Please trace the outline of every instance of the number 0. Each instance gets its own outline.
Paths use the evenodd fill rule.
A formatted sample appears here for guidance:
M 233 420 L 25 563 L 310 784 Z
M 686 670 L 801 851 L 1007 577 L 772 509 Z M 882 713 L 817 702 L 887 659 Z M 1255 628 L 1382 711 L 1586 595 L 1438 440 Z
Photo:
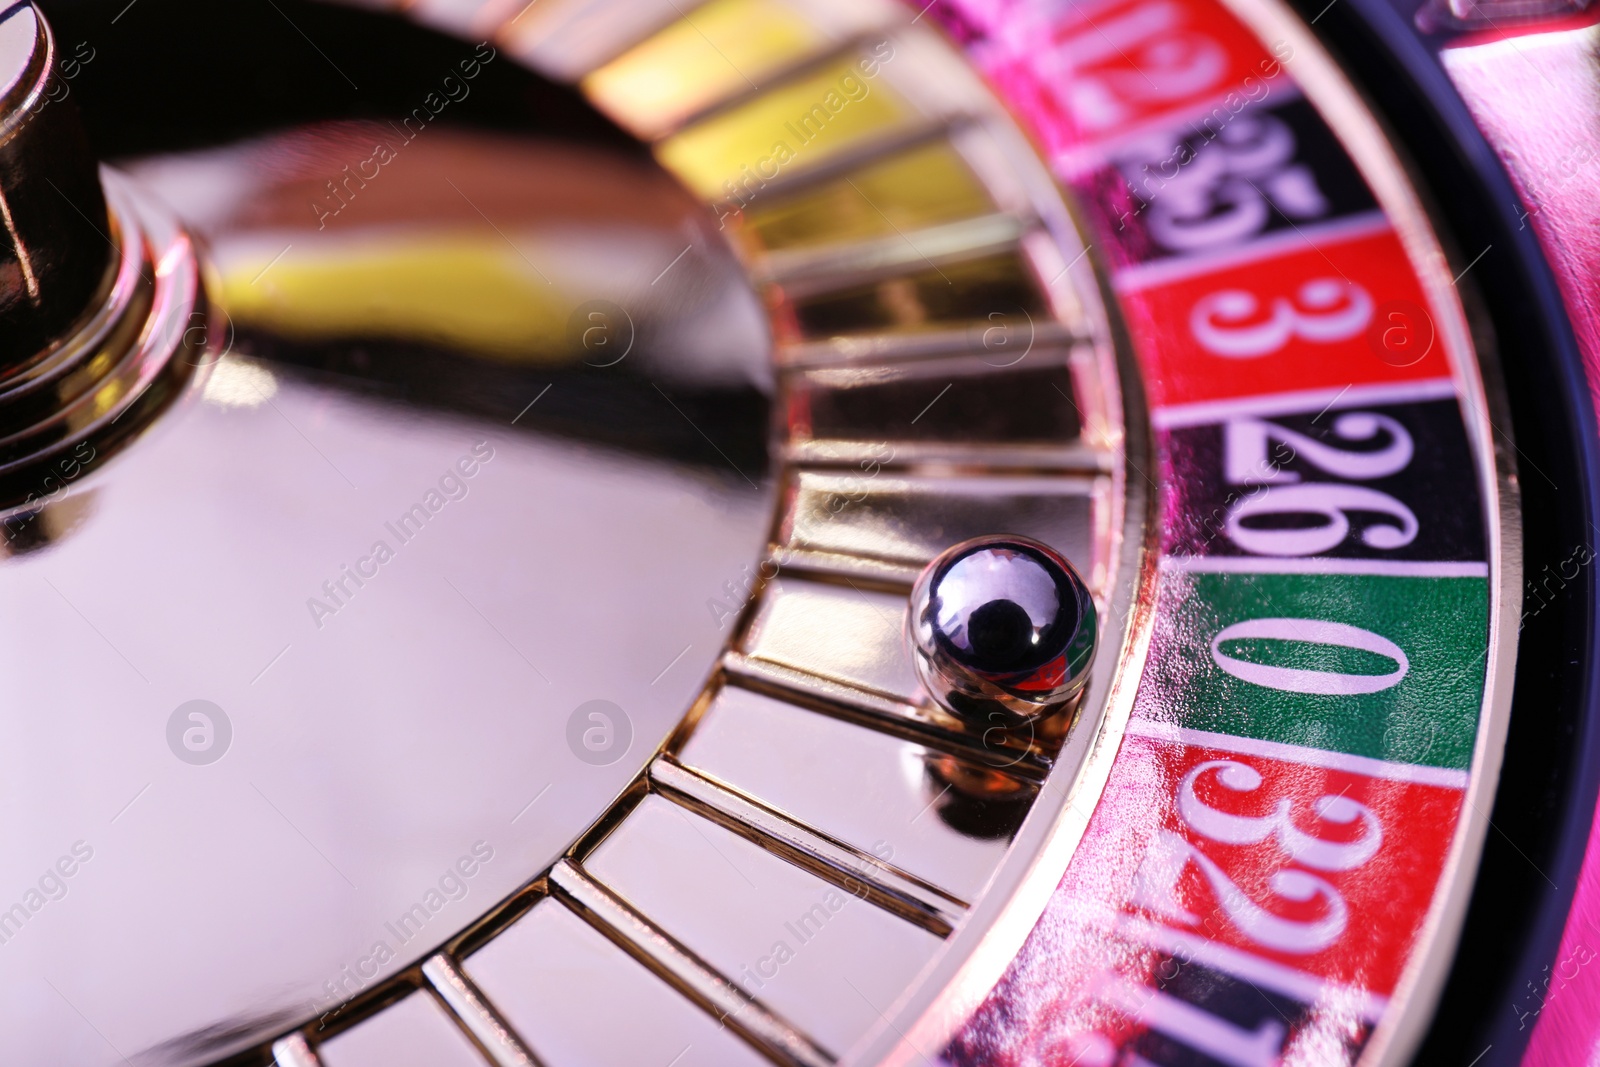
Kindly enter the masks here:
M 1359 695 L 1379 692 L 1399 684 L 1409 671 L 1409 659 L 1398 645 L 1379 635 L 1352 625 L 1316 620 L 1285 618 L 1264 618 L 1245 621 L 1226 627 L 1213 638 L 1210 647 L 1212 658 L 1224 671 L 1247 682 L 1282 691 L 1321 695 Z M 1395 669 L 1385 674 L 1352 674 L 1258 663 L 1225 654 L 1221 648 L 1225 642 L 1247 638 L 1266 639 L 1341 647 L 1374 653 L 1395 662 Z

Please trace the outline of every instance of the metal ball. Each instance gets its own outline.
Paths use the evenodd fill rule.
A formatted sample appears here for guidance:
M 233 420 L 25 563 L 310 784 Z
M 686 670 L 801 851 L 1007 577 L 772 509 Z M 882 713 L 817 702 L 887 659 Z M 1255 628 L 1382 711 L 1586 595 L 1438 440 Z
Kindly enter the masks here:
M 1061 709 L 1084 689 L 1097 644 L 1097 616 L 1087 585 L 1069 561 L 1043 543 L 1019 536 L 990 536 L 968 540 L 945 551 L 930 563 L 913 586 L 907 618 L 907 636 L 920 680 L 939 703 L 962 718 L 982 723 L 1032 721 Z

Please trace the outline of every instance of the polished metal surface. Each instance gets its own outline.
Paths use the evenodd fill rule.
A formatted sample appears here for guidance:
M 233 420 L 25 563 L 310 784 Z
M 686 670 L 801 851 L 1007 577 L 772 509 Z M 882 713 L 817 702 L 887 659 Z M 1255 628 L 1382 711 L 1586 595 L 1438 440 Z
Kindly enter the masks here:
M 51 505 L 66 505 L 64 494 L 90 472 L 103 466 L 179 396 L 202 364 L 208 319 L 194 246 L 166 208 L 115 171 L 102 171 L 115 266 L 104 294 L 82 314 L 70 332 L 44 348 L 0 384 L 0 512 L 8 513 L 8 542 L 13 553 L 44 545 L 58 531 L 76 523 L 82 505 L 52 514 Z
M 679 759 L 703 775 L 849 846 L 859 870 L 886 866 L 900 873 L 897 880 L 913 888 L 918 901 L 953 924 L 977 896 L 1012 839 L 1036 788 L 1024 777 L 995 776 L 987 792 L 965 788 L 989 768 L 957 759 L 935 748 L 834 717 L 814 714 L 771 696 L 729 687 L 718 694 Z M 850 789 L 815 789 L 820 767 L 835 781 L 850 783 Z M 885 834 L 892 834 L 892 857 L 878 858 L 872 850 L 891 843 Z
M 617 894 L 565 860 L 550 872 L 553 895 L 655 972 L 658 978 L 690 997 L 723 1026 L 738 1034 L 772 1061 L 790 1067 L 820 1067 L 832 1058 L 801 1030 L 757 1000 L 751 992 L 729 978 Z M 682 894 L 678 894 L 691 911 L 696 910 L 696 893 Z M 672 865 L 685 874 L 693 870 L 686 864 Z
M 986 725 L 1025 723 L 1061 711 L 1083 690 L 1098 640 L 1098 622 L 1092 594 L 1074 566 L 1046 544 L 1015 536 L 978 537 L 951 547 L 926 566 L 912 590 L 904 626 L 919 679 L 941 704 L 958 715 Z
M 551 59 L 620 124 L 653 141 L 655 159 L 592 142 L 411 120 L 318 122 L 126 164 L 150 199 L 168 204 L 207 250 L 207 294 L 183 390 L 161 417 L 137 419 L 114 466 L 90 471 L 41 513 L 42 538 L 0 565 L 0 591 L 21 607 L 7 644 L 24 701 L 49 711 L 0 775 L 17 792 L 74 782 L 46 816 L 19 825 L 0 863 L 23 886 L 59 840 L 94 850 L 72 890 L 72 923 L 29 922 L 0 968 L 0 1024 L 25 1059 L 191 1064 L 271 1046 L 281 1062 L 351 1064 L 433 1048 L 495 1064 L 637 1062 L 638 1041 L 580 1028 L 527 992 L 563 988 L 559 960 L 515 947 L 552 938 L 685 1041 L 661 1059 L 827 1064 L 873 1033 L 932 963 L 969 958 L 994 922 L 984 888 L 1019 876 L 1041 838 L 1076 800 L 1108 710 L 1130 638 L 1146 498 L 1127 483 L 1126 451 L 1142 449 L 1086 248 L 1031 148 L 946 43 L 894 7 L 720 0 L 694 16 L 721 43 L 756 25 L 811 28 L 772 37 L 759 92 L 692 59 L 705 41 L 666 7 L 643 21 L 607 3 L 501 13 L 494 45 L 464 46 L 455 85 L 515 56 Z M 919 684 L 901 629 L 917 568 L 963 536 L 1013 527 L 1071 554 L 1115 619 L 1087 676 L 1080 738 L 1052 728 L 998 735 L 945 709 Z M 744 178 L 741 152 L 830 92 L 852 109 L 776 179 Z M 433 3 L 415 13 L 465 33 L 489 8 Z M 641 91 L 664 63 L 685 88 L 671 101 Z M 111 705 L 126 711 L 90 737 L 84 726 Z
M 948 936 L 964 910 L 959 902 L 932 886 L 901 871 L 884 856 L 834 840 L 820 830 L 664 756 L 651 765 L 651 786 L 669 799 L 834 884 L 940 936 Z M 882 839 L 873 843 L 882 852 Z
M 194 249 L 169 212 L 94 159 L 63 71 L 79 70 L 79 60 L 58 55 L 50 28 L 31 2 L 16 2 L 0 11 L 0 508 L 11 553 L 39 547 L 83 517 L 81 507 L 51 509 L 70 485 L 104 464 L 182 392 L 205 342 L 207 316 Z
M 46 710 L 27 749 L 0 756 L 8 791 L 74 788 L 12 827 L 0 870 L 24 888 L 59 850 L 82 838 L 97 851 L 73 890 L 71 924 L 32 920 L 8 944 L 12 976 L 0 1023 L 27 1059 L 47 1059 L 73 1024 L 61 999 L 40 1008 L 24 993 L 42 972 L 124 1049 L 154 1049 L 171 1061 L 204 1057 L 218 1021 L 245 1033 L 322 1015 L 416 960 L 557 857 L 651 756 L 720 654 L 722 634 L 704 604 L 760 552 L 772 508 L 771 482 L 756 464 L 735 472 L 696 433 L 694 403 L 764 408 L 765 342 L 742 279 L 713 245 L 688 255 L 652 290 L 649 283 L 698 235 L 691 204 L 638 164 L 585 157 L 582 181 L 568 179 L 570 157 L 488 137 L 432 131 L 323 230 L 295 189 L 303 170 L 262 181 L 260 144 L 186 161 L 169 157 L 137 167 L 149 189 L 183 207 L 208 243 L 232 351 L 207 356 L 185 396 L 114 467 L 70 487 L 85 516 L 71 533 L 0 567 L 0 586 L 15 609 L 5 646 L 18 700 Z M 631 313 L 640 340 L 620 366 L 567 342 L 568 306 L 608 298 Z M 232 745 L 200 767 L 177 759 L 164 741 L 168 717 L 192 699 L 212 701 L 232 724 Z M 585 760 L 568 747 L 570 717 L 592 700 L 610 701 L 633 734 Z M 620 194 L 634 208 L 579 231 L 582 205 Z M 366 132 L 311 132 L 298 141 L 341 153 Z M 86 734 L 86 716 L 124 708 L 109 728 Z M 185 193 L 198 174 L 212 194 L 202 206 Z M 153 958 L 162 961 L 160 981 L 143 980 Z M 341 364 L 317 364 L 332 341 Z
M 810 470 L 801 472 L 794 483 L 788 512 L 782 519 L 786 541 L 793 546 L 787 561 L 792 570 L 797 563 L 842 566 L 873 561 L 892 571 L 903 584 L 909 584 L 930 560 L 951 545 L 986 533 L 973 525 L 981 521 L 1055 545 L 1067 558 L 1077 560 L 1097 588 L 1108 561 L 1095 557 L 1101 546 L 1095 530 L 1107 519 L 1109 478 L 1075 479 L 1021 475 L 1013 478 L 912 476 L 873 472 L 871 463 L 865 471 Z
M 762 600 L 740 648 L 753 661 L 806 672 L 871 693 L 913 704 L 920 702 L 922 691 L 901 635 L 905 600 L 896 594 L 872 589 L 852 588 L 850 584 L 794 579 L 772 586 Z
M 97 293 L 109 285 L 108 273 L 115 262 L 106 205 L 99 185 L 98 169 L 67 86 L 57 68 L 60 58 L 48 26 L 30 1 L 0 7 L 0 381 L 41 357 L 75 322 L 88 316 Z
M 320 1049 L 318 1055 L 324 1067 L 479 1067 L 483 1062 L 478 1050 L 453 1022 L 440 1003 L 424 990 L 406 997 L 376 1017 L 346 1032 Z
M 446 956 L 436 955 L 423 963 L 421 971 L 431 988 L 459 1022 L 463 1030 L 472 1037 L 495 1067 L 538 1067 L 538 1062 L 471 979 Z
M 689 950 L 733 981 L 742 993 L 812 1035 L 832 1059 L 876 1022 L 878 1008 L 896 997 L 939 948 L 941 939 L 794 865 L 727 830 L 656 797 L 648 797 L 585 864 L 588 871 L 671 932 Z M 703 907 L 707 898 L 721 901 L 718 908 Z
M 678 1067 L 751 1067 L 770 1062 L 728 1028 L 656 976 L 598 930 L 555 900 L 541 902 L 489 945 L 468 959 L 465 966 L 518 1030 L 548 1063 L 581 1063 L 604 1067 L 635 1067 L 639 1064 L 669 1064 L 679 1056 Z

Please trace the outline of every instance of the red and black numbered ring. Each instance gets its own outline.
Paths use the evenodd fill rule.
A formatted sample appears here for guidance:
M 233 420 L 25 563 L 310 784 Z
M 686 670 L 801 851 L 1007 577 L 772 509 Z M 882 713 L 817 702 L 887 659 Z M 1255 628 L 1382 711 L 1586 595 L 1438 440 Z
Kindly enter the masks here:
M 509 1067 L 1196 1065 L 1589 1064 L 1600 1047 L 1596 558 L 1600 321 L 1594 316 L 1597 24 L 1575 0 L 447 0 L 17 0 L 0 7 L 0 653 L 0 1059 L 12 1064 Z

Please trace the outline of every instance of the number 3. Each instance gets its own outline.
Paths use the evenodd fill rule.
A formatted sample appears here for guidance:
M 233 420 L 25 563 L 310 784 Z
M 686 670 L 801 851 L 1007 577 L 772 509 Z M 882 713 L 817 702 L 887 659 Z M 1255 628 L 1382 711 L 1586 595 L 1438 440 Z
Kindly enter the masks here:
M 1299 306 L 1287 298 L 1277 298 L 1271 302 L 1271 316 L 1264 321 L 1250 322 L 1259 315 L 1260 300 L 1246 290 L 1230 289 L 1213 293 L 1196 302 L 1190 316 L 1190 327 L 1198 343 L 1210 353 L 1230 359 L 1252 359 L 1275 353 L 1296 337 L 1305 341 L 1326 344 L 1350 339 L 1363 333 L 1371 322 L 1375 303 L 1363 287 L 1329 278 L 1317 278 L 1302 285 L 1296 295 Z
M 1278 899 L 1295 903 L 1323 902 L 1323 916 L 1313 920 L 1291 920 L 1272 914 L 1249 897 L 1212 859 L 1180 834 L 1164 830 L 1159 832 L 1139 869 L 1133 902 L 1188 925 L 1201 921 L 1178 901 L 1178 881 L 1191 862 L 1199 869 L 1225 913 L 1238 930 L 1256 944 L 1286 953 L 1309 954 L 1331 947 L 1349 926 L 1349 908 L 1341 893 L 1329 881 L 1303 870 L 1283 869 L 1272 872 L 1265 884 Z M 1283 853 L 1308 868 L 1325 871 L 1351 871 L 1375 857 L 1382 842 L 1382 825 L 1367 805 L 1341 795 L 1322 795 L 1312 807 L 1324 822 L 1345 825 L 1360 822 L 1362 834 L 1352 842 L 1332 842 L 1304 833 L 1293 824 L 1293 799 L 1282 797 L 1267 816 L 1254 817 L 1234 815 L 1206 805 L 1194 788 L 1202 776 L 1215 771 L 1215 783 L 1234 793 L 1252 793 L 1264 782 L 1257 769 L 1237 760 L 1221 759 L 1200 763 L 1184 776 L 1178 789 L 1177 806 L 1181 820 L 1202 837 L 1227 845 L 1252 845 L 1274 838 Z
M 1256 844 L 1275 837 L 1283 852 L 1307 867 L 1325 871 L 1349 871 L 1361 866 L 1376 855 L 1382 840 L 1381 824 L 1368 806 L 1342 795 L 1322 795 L 1311 806 L 1321 820 L 1343 826 L 1359 821 L 1362 835 L 1349 843 L 1330 842 L 1304 833 L 1293 824 L 1293 800 L 1282 797 L 1267 816 L 1249 817 L 1230 814 L 1205 804 L 1196 793 L 1196 785 L 1202 776 L 1215 770 L 1215 783 L 1234 793 L 1250 793 L 1260 788 L 1264 780 L 1258 769 L 1234 760 L 1218 759 L 1197 765 L 1182 779 L 1178 793 L 1178 812 L 1185 823 L 1203 836 L 1223 844 L 1236 845 Z

